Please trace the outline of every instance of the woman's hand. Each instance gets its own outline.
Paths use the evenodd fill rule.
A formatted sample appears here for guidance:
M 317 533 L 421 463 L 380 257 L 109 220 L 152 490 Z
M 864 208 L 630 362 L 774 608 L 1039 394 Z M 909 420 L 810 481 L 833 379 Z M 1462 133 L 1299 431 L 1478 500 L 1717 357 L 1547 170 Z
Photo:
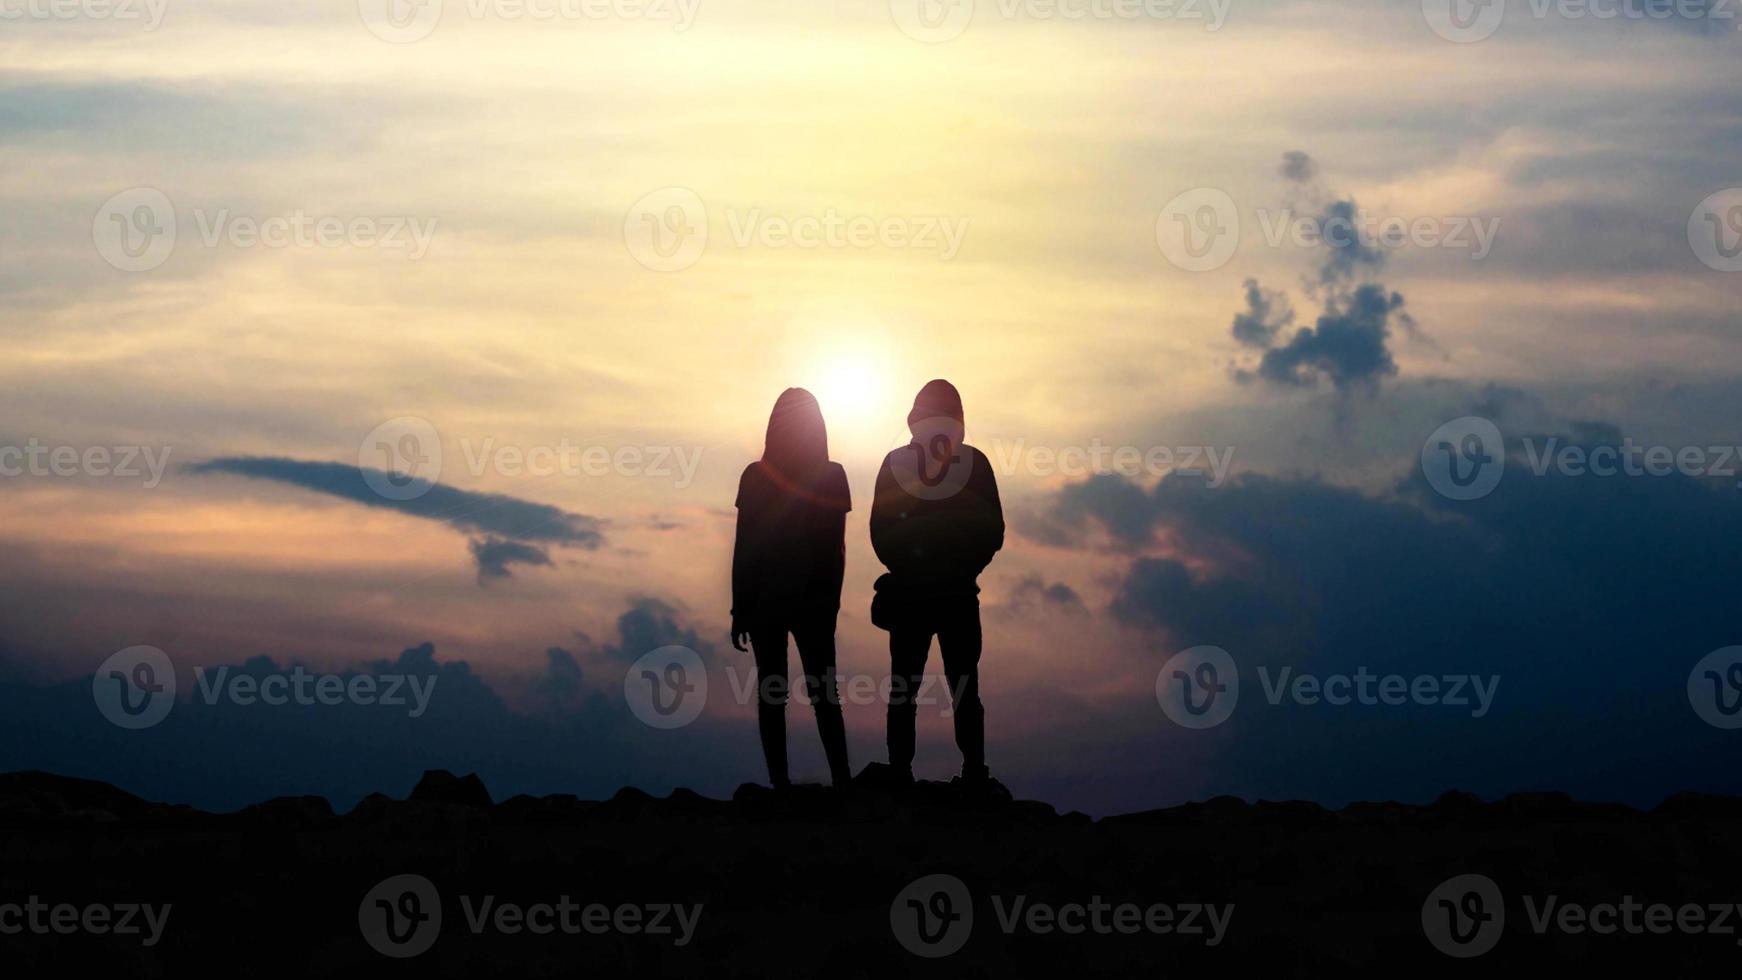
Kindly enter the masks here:
M 749 632 L 734 614 L 732 620 L 730 636 L 733 647 L 740 652 L 748 652 Z

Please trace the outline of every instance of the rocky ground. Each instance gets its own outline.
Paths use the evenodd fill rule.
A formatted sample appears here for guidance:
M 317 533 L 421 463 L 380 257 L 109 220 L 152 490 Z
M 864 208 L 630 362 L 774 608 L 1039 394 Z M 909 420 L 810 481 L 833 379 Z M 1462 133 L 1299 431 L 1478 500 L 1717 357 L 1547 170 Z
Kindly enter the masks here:
M 320 798 L 279 798 L 227 815 L 147 802 L 105 784 L 33 772 L 0 774 L 0 952 L 18 977 L 82 967 L 123 969 L 133 976 L 373 975 L 486 976 L 1155 976 L 1223 969 L 1295 976 L 1543 971 L 1556 966 L 1649 967 L 1668 977 L 1742 964 L 1742 799 L 1680 796 L 1647 813 L 1538 793 L 1489 802 L 1450 792 L 1429 807 L 1364 802 L 1333 812 L 1307 802 L 1249 803 L 1229 798 L 1100 820 L 942 784 L 885 787 L 874 767 L 854 790 L 743 788 L 728 802 L 680 791 L 660 800 L 630 789 L 600 803 L 561 796 L 494 801 L 478 779 L 431 771 L 406 801 L 373 796 L 341 815 Z

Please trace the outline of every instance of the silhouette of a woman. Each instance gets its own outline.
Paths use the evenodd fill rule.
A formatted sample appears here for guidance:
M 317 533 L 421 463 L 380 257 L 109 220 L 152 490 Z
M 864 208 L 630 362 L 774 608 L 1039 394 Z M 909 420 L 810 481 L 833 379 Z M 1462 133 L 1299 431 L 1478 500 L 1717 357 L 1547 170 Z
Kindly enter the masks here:
M 845 518 L 852 505 L 843 467 L 829 459 L 825 424 L 816 399 L 802 388 L 789 388 L 779 396 L 768 423 L 764 455 L 742 473 L 736 504 L 738 511 L 732 574 L 732 643 L 741 652 L 748 638 L 758 674 L 758 723 L 771 783 L 778 789 L 789 785 L 784 712 L 789 690 L 787 643 L 789 633 L 798 647 L 805 683 L 835 786 L 844 786 L 851 778 L 836 675 L 835 633 L 843 579 Z

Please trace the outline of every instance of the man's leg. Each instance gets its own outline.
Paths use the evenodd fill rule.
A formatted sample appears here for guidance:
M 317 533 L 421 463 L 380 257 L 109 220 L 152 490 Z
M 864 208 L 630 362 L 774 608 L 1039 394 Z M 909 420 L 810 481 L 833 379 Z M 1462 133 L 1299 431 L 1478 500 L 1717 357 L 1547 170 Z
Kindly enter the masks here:
M 916 699 L 923 683 L 925 667 L 931 643 L 931 632 L 922 628 L 909 627 L 890 632 L 891 671 L 887 719 L 887 745 L 889 764 L 897 778 L 910 779 L 915 750 L 917 707 Z
M 796 629 L 792 633 L 803 669 L 807 696 L 812 705 L 834 786 L 841 787 L 848 785 L 852 778 L 837 680 L 834 618 L 830 616 Z
M 982 650 L 982 633 L 977 602 L 949 615 L 939 629 L 938 641 L 952 700 L 956 743 L 963 756 L 962 776 L 967 780 L 985 779 L 988 775 L 984 752 L 984 711 L 979 692 L 978 664 Z
M 785 723 L 785 708 L 788 697 L 787 631 L 770 629 L 751 632 L 751 643 L 757 672 L 758 720 L 760 738 L 772 787 L 779 788 L 789 785 Z

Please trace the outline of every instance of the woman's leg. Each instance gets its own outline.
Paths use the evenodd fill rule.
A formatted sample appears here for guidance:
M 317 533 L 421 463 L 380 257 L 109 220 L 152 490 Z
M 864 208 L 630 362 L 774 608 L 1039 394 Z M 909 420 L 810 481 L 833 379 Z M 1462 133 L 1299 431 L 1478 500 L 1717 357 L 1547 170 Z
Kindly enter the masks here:
M 751 631 L 751 643 L 757 671 L 758 727 L 771 785 L 778 789 L 789 785 L 785 723 L 785 708 L 788 696 L 787 631 L 766 629 Z
M 794 630 L 793 637 L 797 646 L 803 670 L 807 696 L 813 706 L 821 739 L 834 785 L 840 788 L 848 785 L 852 778 L 837 680 L 834 616 L 829 616 Z

